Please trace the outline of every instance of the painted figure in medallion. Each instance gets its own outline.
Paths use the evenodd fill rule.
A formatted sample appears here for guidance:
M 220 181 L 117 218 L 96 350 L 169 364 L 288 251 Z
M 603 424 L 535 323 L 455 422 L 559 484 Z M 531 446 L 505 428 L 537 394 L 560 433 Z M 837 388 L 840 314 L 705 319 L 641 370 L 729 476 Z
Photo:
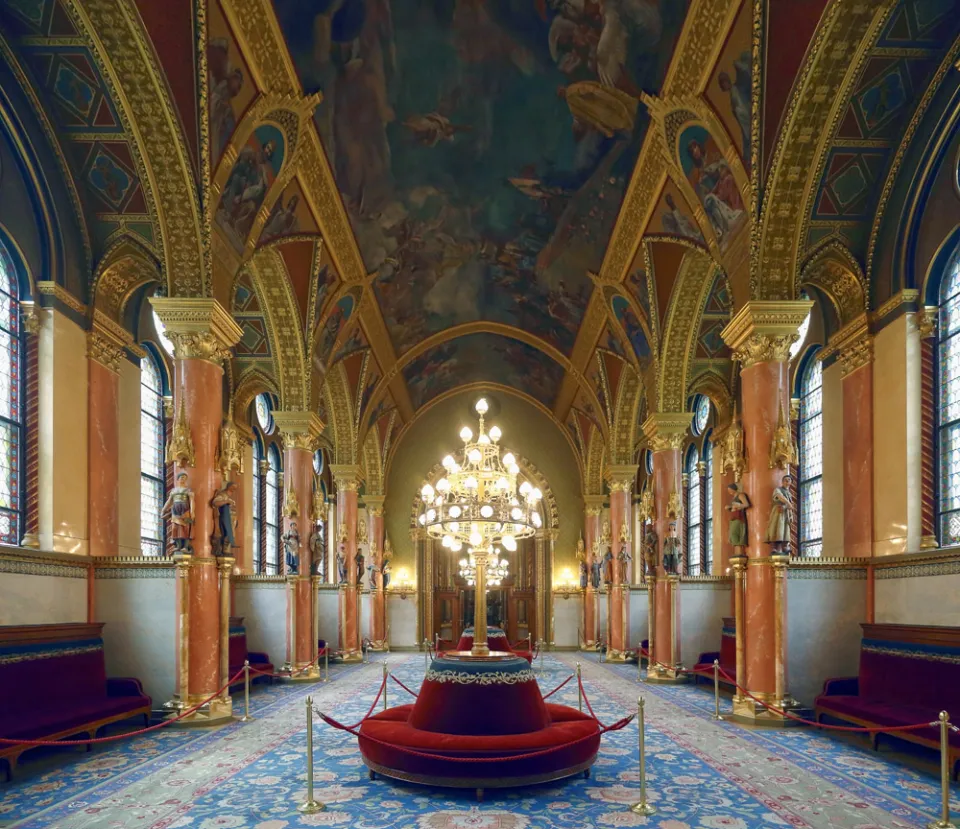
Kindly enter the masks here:
M 681 543 L 677 535 L 677 522 L 671 521 L 668 526 L 668 533 L 663 543 L 663 566 L 666 573 L 671 574 L 678 574 L 679 570 Z
M 348 582 L 347 573 L 347 567 L 345 546 L 342 542 L 336 555 L 338 574 L 338 584 L 345 584 Z
M 229 556 L 235 544 L 235 531 L 237 523 L 236 510 L 236 502 L 234 498 L 234 492 L 237 486 L 236 482 L 227 480 L 221 486 L 211 501 L 211 505 L 217 513 L 218 523 L 220 532 L 219 541 L 219 547 L 215 554 L 223 556 Z
M 176 485 L 169 494 L 161 510 L 161 517 L 170 519 L 174 554 L 192 554 L 193 550 L 191 542 L 195 510 L 194 491 L 188 487 L 189 477 L 186 472 L 180 471 L 176 477 Z
M 792 482 L 792 476 L 786 473 L 781 480 L 781 484 L 773 490 L 772 499 L 772 504 L 765 537 L 765 542 L 771 545 L 771 555 L 790 555 L 791 530 L 793 519 L 793 510 L 790 492 L 790 486 Z
M 285 553 L 286 573 L 289 575 L 295 575 L 299 573 L 299 560 L 300 536 L 296 521 L 291 521 L 287 532 L 283 534 L 282 539 Z
M 724 507 L 730 513 L 728 536 L 729 543 L 734 547 L 734 555 L 743 556 L 748 543 L 746 513 L 751 505 L 749 499 L 743 491 L 742 486 L 738 481 L 728 485 L 727 489 L 731 502 Z

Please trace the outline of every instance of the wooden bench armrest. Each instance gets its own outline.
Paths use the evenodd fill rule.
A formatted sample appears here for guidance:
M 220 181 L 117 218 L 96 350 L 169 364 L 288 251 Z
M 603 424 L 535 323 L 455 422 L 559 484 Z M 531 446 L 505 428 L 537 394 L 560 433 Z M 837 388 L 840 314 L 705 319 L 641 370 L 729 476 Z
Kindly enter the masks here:
M 857 696 L 859 693 L 859 681 L 858 677 L 837 677 L 825 679 L 822 695 L 826 696 Z
M 119 697 L 145 695 L 141 681 L 133 677 L 122 677 L 118 678 L 107 678 L 107 693 L 109 697 Z

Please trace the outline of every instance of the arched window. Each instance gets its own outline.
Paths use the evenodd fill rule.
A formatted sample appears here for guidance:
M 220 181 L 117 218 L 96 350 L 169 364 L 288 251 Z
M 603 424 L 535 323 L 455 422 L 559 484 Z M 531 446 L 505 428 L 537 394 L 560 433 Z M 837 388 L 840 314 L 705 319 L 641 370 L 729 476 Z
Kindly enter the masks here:
M 822 420 L 822 364 L 812 353 L 803 369 L 800 392 L 799 445 L 799 494 L 800 510 L 799 523 L 800 555 L 818 557 L 822 555 L 823 516 L 822 499 L 823 443 Z
M 165 436 L 161 376 L 159 368 L 153 356 L 149 352 L 141 361 L 141 414 L 140 418 L 141 452 L 141 502 L 140 506 L 141 528 L 141 553 L 146 556 L 157 556 L 165 554 L 164 523 L 159 515 L 165 498 L 164 440 Z
M 266 475 L 266 493 L 263 519 L 266 527 L 265 574 L 279 575 L 280 522 L 281 508 L 280 498 L 281 462 L 279 453 L 275 446 L 271 446 L 268 451 L 269 466 Z
M 697 576 L 701 574 L 702 568 L 702 546 L 701 542 L 702 520 L 702 506 L 701 502 L 702 494 L 701 481 L 698 466 L 698 454 L 695 447 L 691 446 L 687 453 L 685 467 L 687 478 L 686 539 L 686 562 L 685 573 L 689 576 Z
M 960 543 L 960 335 L 960 247 L 948 265 L 941 284 L 939 318 L 939 393 L 938 424 L 940 472 L 939 479 L 939 522 L 941 547 Z
M 0 241 L 0 542 L 19 546 L 21 531 L 21 403 L 22 361 L 19 297 L 17 278 L 13 262 Z
M 713 567 L 713 444 L 708 436 L 704 441 L 703 452 L 703 462 L 705 467 L 704 482 L 704 575 L 711 575 Z
M 262 543 L 263 521 L 263 495 L 264 477 L 261 471 L 261 463 L 263 459 L 263 453 L 259 439 L 255 438 L 253 442 L 252 497 L 253 536 L 252 555 L 253 572 L 257 574 L 264 572 L 265 564 L 263 557 L 264 548 Z

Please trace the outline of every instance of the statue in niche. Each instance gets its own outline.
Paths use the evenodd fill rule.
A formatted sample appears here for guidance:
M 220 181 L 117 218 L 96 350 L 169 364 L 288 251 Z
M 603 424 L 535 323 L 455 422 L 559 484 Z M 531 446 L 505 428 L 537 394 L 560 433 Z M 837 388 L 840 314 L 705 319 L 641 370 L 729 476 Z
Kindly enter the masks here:
M 726 487 L 731 501 L 724 507 L 730 514 L 728 533 L 728 541 L 734 548 L 734 555 L 743 556 L 748 542 L 746 512 L 751 506 L 749 499 L 743 491 L 741 482 L 733 482 Z
M 594 554 L 590 566 L 590 576 L 591 584 L 594 590 L 599 590 L 601 585 L 601 575 L 602 565 L 599 551 L 600 549 L 599 542 L 594 542 Z
M 193 550 L 191 541 L 194 521 L 195 508 L 194 491 L 188 487 L 189 477 L 186 472 L 182 471 L 175 476 L 177 484 L 170 492 L 161 510 L 161 518 L 170 518 L 171 526 L 171 536 L 174 554 L 192 554 Z
M 579 586 L 582 591 L 587 587 L 589 571 L 584 552 L 582 548 L 582 538 L 578 546 L 577 556 L 579 567 Z
M 336 557 L 338 572 L 338 583 L 343 584 L 347 583 L 347 567 L 345 545 L 341 543 Z
M 608 546 L 606 552 L 603 557 L 604 575 L 604 582 L 608 585 L 612 584 L 614 580 L 614 556 L 611 547 Z
M 297 575 L 299 572 L 299 561 L 300 535 L 296 521 L 290 521 L 287 532 L 283 534 L 282 538 L 285 554 L 286 573 L 289 575 Z
M 390 575 L 392 570 L 392 566 L 390 562 L 386 557 L 386 552 L 381 570 L 383 588 L 385 591 L 389 587 L 390 579 Z
M 668 532 L 666 537 L 663 542 L 663 566 L 666 573 L 675 575 L 679 573 L 680 551 L 681 543 L 677 535 L 677 525 L 675 521 L 671 521 L 668 526 Z
M 617 562 L 619 570 L 619 578 L 618 583 L 623 584 L 629 584 L 629 579 L 628 571 L 629 565 L 633 558 L 627 550 L 627 545 L 624 541 L 621 545 L 620 550 L 617 556 Z
M 781 480 L 781 484 L 772 491 L 772 503 L 765 536 L 765 542 L 771 545 L 771 555 L 790 555 L 791 532 L 793 517 L 793 511 L 790 487 L 792 480 L 792 476 L 786 473 Z
M 646 574 L 650 576 L 655 576 L 658 562 L 658 537 L 653 522 L 647 524 L 643 542 L 643 553 L 646 570 Z
M 358 586 L 362 586 L 364 572 L 365 558 L 361 550 L 358 548 L 355 556 L 356 572 L 356 582 Z
M 321 520 L 316 522 L 308 543 L 311 553 L 311 565 L 312 575 L 320 576 L 322 582 L 327 582 L 327 553 L 325 523 Z
M 236 512 L 236 502 L 233 496 L 237 485 L 235 481 L 225 480 L 211 501 L 211 505 L 217 514 L 217 520 L 220 534 L 215 551 L 215 555 L 222 556 L 230 556 L 235 543 L 235 531 L 237 523 Z
M 608 520 L 604 520 L 602 524 L 601 535 L 601 540 L 605 543 L 609 543 L 611 536 L 611 526 Z

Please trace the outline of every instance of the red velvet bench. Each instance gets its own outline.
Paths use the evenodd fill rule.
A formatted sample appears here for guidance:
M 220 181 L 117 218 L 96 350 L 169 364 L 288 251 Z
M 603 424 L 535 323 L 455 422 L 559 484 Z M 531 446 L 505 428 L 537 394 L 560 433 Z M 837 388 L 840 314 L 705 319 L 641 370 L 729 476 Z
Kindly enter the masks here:
M 599 749 L 601 731 L 597 721 L 573 708 L 544 702 L 530 665 L 518 656 L 465 661 L 447 656 L 433 661 L 415 704 L 393 707 L 363 721 L 359 733 L 359 748 L 372 777 L 379 774 L 400 780 L 443 787 L 476 788 L 480 797 L 485 788 L 531 785 L 583 773 L 587 776 Z M 488 762 L 457 762 L 459 758 L 494 758 Z M 551 751 L 532 757 L 526 756 L 546 749 Z
M 954 723 L 960 722 L 960 628 L 864 623 L 858 677 L 826 679 L 823 691 L 815 700 L 815 715 L 818 722 L 825 716 L 866 727 L 883 726 L 892 727 L 937 721 L 940 711 L 946 710 Z M 939 750 L 939 727 L 909 732 L 895 732 L 892 736 Z M 951 731 L 949 738 L 949 753 L 955 772 L 960 756 L 960 734 Z M 875 749 L 880 735 L 879 731 L 874 738 Z
M 505 632 L 500 627 L 487 626 L 487 643 L 490 651 L 512 653 L 525 659 L 528 663 L 532 663 L 533 655 L 533 650 L 514 649 L 510 644 Z M 456 649 L 460 651 L 469 651 L 473 648 L 474 638 L 474 627 L 466 627 L 462 633 Z M 529 639 L 521 640 L 529 643 Z
M 723 617 L 723 622 L 720 651 L 700 653 L 693 669 L 695 671 L 694 678 L 695 683 L 699 682 L 701 678 L 712 682 L 714 660 L 719 661 L 720 668 L 734 680 L 736 679 L 736 640 L 735 621 L 733 617 Z M 719 674 L 719 683 L 727 685 L 733 685 L 733 681 L 726 679 L 723 673 Z
M 229 664 L 228 675 L 233 676 L 243 669 L 244 661 L 249 661 L 251 669 L 271 674 L 275 671 L 267 653 L 248 651 L 245 629 L 243 622 L 244 617 L 229 617 Z M 251 684 L 259 678 L 272 683 L 272 678 L 260 675 L 251 670 Z M 244 683 L 241 676 L 234 685 L 238 685 Z
M 145 694 L 138 678 L 106 678 L 102 635 L 103 623 L 66 623 L 50 625 L 0 626 L 0 736 L 11 739 L 36 740 L 56 740 L 84 735 L 93 739 L 105 725 L 141 715 L 146 726 L 150 722 L 151 698 Z M 7 777 L 11 777 L 21 755 L 33 747 L 0 745 L 0 759 L 7 760 Z

